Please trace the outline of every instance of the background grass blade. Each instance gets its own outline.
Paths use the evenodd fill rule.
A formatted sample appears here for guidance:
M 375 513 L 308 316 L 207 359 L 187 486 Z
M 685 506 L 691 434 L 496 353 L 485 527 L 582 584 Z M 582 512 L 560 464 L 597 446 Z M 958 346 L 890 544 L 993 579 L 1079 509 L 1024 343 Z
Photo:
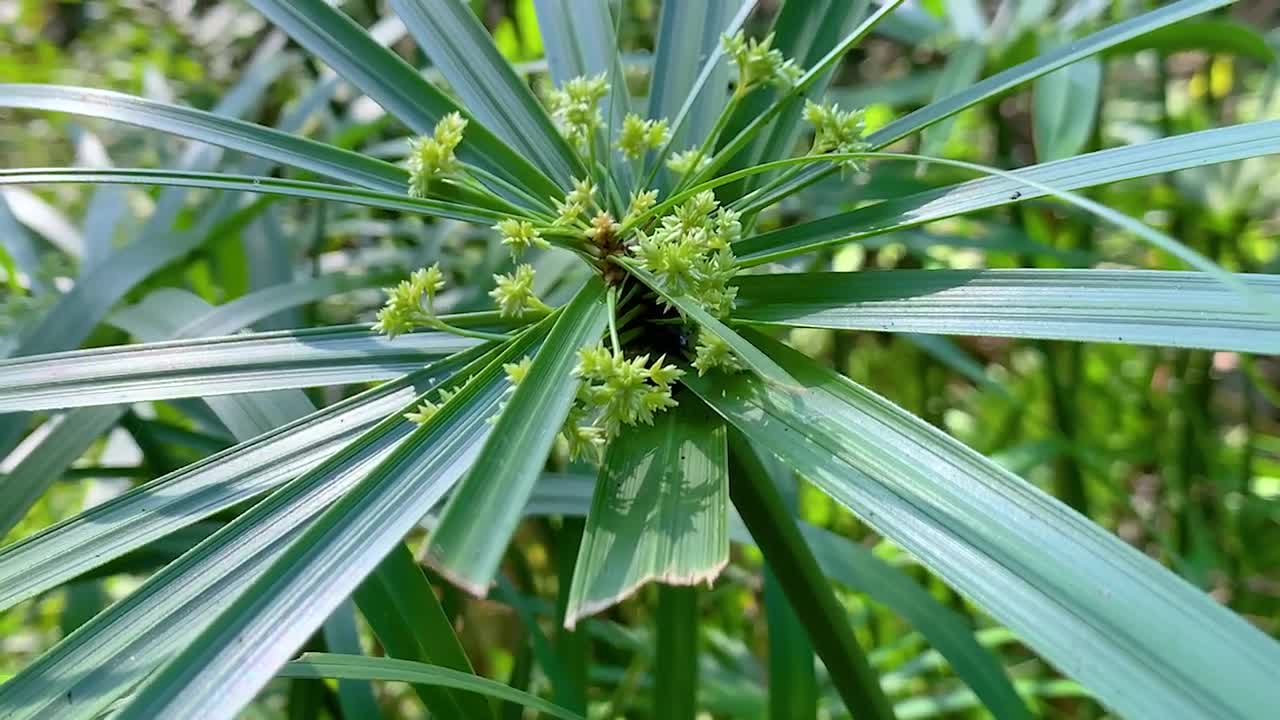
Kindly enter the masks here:
M 577 157 L 556 129 L 524 80 L 517 76 L 506 59 L 499 53 L 489 33 L 480 23 L 469 4 L 459 0 L 392 0 L 391 6 L 402 19 L 422 50 L 440 71 L 470 112 L 503 141 L 529 159 L 562 187 L 568 187 L 572 178 L 582 176 L 583 170 Z
M 1260 631 L 1101 528 L 932 427 L 872 393 L 761 336 L 752 336 L 793 374 L 804 390 L 773 389 L 743 374 L 711 392 L 708 385 L 686 377 L 687 383 L 752 441 L 783 459 L 1017 633 L 1039 654 L 1091 689 L 1104 704 L 1129 717 L 1159 717 L 1184 713 L 1253 716 L 1278 701 L 1256 690 L 1268 687 L 1261 670 L 1277 662 L 1278 647 Z
M 470 473 L 450 499 L 428 544 L 428 561 L 445 576 L 476 596 L 485 596 L 557 433 L 570 409 L 579 381 L 571 375 L 580 347 L 596 342 L 602 336 L 607 320 L 603 283 L 594 276 L 569 304 L 562 309 L 544 344 L 535 355 L 526 378 L 514 391 L 494 426 L 494 430 Z
M 720 56 L 721 38 L 738 11 L 747 4 L 746 0 L 709 0 L 701 3 L 662 3 L 650 83 L 648 118 L 673 120 L 679 115 L 682 107 L 688 102 L 687 118 L 673 132 L 668 145 L 677 149 L 699 145 L 705 140 L 728 96 L 729 66 Z M 658 175 L 660 190 L 669 190 L 669 176 L 664 168 Z M 709 62 L 709 71 L 700 93 L 696 84 L 699 73 Z
M 759 459 L 741 436 L 735 435 L 731 444 L 731 493 L 734 505 L 777 576 L 789 602 L 796 608 L 799 617 L 849 711 L 859 717 L 892 719 L 894 713 L 847 620 L 847 613 L 824 580 L 816 561 L 808 549 L 782 499 Z
M 451 688 L 477 693 L 497 699 L 520 704 L 548 715 L 566 720 L 583 720 L 582 716 L 530 694 L 515 690 L 501 683 L 444 667 L 388 658 L 375 658 L 316 653 L 306 653 L 300 658 L 284 666 L 278 674 L 282 677 L 307 678 L 347 678 L 404 682 Z
M 431 586 L 406 546 L 401 544 L 392 550 L 356 590 L 353 597 L 378 640 L 390 657 L 449 668 L 455 671 L 475 675 L 474 670 Z M 493 716 L 490 707 L 477 695 L 432 685 L 415 684 L 415 689 L 433 716 L 446 720 L 450 718 L 482 720 Z
M 1269 353 L 1280 352 L 1280 322 L 1204 273 L 1138 270 L 909 270 L 881 272 L 780 274 L 740 276 L 736 320 L 770 324 L 895 332 L 1039 338 L 1097 342 L 1114 342 Z M 1267 296 L 1280 300 L 1280 279 L 1261 275 L 1237 275 L 1244 283 Z
M 1230 4 L 1233 0 L 1181 0 L 1163 6 L 1155 10 L 1110 26 L 1105 29 L 991 76 L 965 89 L 913 112 L 889 124 L 868 136 L 867 141 L 873 148 L 881 148 L 980 102 L 997 96 L 1025 82 L 1126 41 L 1187 18 Z
M 651 580 L 671 585 L 710 584 L 729 561 L 727 526 L 728 488 L 724 426 L 706 406 L 687 394 L 677 407 L 657 416 L 652 425 L 632 428 L 615 439 L 602 466 L 574 571 L 564 623 L 572 628 L 579 619 L 613 606 Z
M 1103 75 L 1103 63 L 1099 58 L 1090 56 L 1041 77 L 1035 81 L 1032 102 L 1033 133 L 1037 157 L 1044 162 L 1072 157 L 1084 150 L 1093 132 L 1100 106 Z
M 333 654 L 362 655 L 360 638 L 355 616 L 355 607 L 348 601 L 341 604 L 324 624 L 323 633 L 326 648 Z M 378 720 L 382 717 L 370 682 L 359 680 L 339 680 L 337 690 L 339 705 L 344 718 L 367 718 L 371 720 Z

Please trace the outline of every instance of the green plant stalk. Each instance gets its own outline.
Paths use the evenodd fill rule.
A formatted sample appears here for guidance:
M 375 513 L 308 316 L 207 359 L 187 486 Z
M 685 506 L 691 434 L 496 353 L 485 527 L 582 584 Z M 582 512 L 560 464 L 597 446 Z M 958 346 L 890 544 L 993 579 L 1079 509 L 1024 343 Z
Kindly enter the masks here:
M 474 674 L 474 670 L 431 586 L 407 547 L 400 543 L 353 594 L 354 599 L 388 656 L 436 665 Z M 414 689 L 435 718 L 464 720 L 492 718 L 488 702 L 481 696 L 459 690 L 415 684 Z
M 617 291 L 616 287 L 610 287 L 606 296 L 607 300 L 609 329 L 613 353 L 616 355 L 621 355 L 622 351 L 618 333 L 617 306 Z
M 730 430 L 730 492 L 733 503 L 779 581 L 791 606 L 808 633 L 810 641 L 827 668 L 832 682 L 850 712 L 861 720 L 873 718 L 889 720 L 895 717 L 892 706 L 884 694 L 877 676 L 857 642 L 845 611 L 824 576 L 776 488 L 747 440 L 736 430 Z
M 516 656 L 513 668 L 506 682 L 508 686 L 518 690 L 528 692 L 534 665 L 533 653 L 527 641 L 521 644 Z M 500 714 L 500 720 L 523 720 L 524 714 L 524 707 L 518 703 L 507 701 L 502 704 Z
M 764 572 L 764 589 L 763 593 L 768 629 L 768 692 L 770 720 L 794 720 L 817 717 L 818 703 L 818 691 L 814 662 L 814 650 L 805 633 L 805 629 L 785 596 L 785 591 L 773 571 L 767 565 Z
M 585 524 L 584 518 L 564 518 L 561 526 L 554 539 L 557 556 L 558 589 L 556 603 L 556 627 L 554 645 L 569 681 L 555 688 L 554 699 L 557 704 L 585 715 L 587 711 L 587 696 L 589 661 L 589 640 L 584 629 L 568 630 L 564 623 L 572 581 Z
M 658 596 L 658 607 L 656 619 L 656 672 L 653 717 L 665 720 L 696 720 L 698 680 L 698 592 L 696 587 L 659 584 L 657 588 Z

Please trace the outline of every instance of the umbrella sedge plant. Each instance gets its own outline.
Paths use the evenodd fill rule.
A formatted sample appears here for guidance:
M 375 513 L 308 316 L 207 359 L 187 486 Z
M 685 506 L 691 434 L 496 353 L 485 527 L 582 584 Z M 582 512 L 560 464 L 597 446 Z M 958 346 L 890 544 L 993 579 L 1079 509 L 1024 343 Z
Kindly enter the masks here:
M 1112 182 L 1277 152 L 1275 121 L 1210 130 L 1008 170 L 894 150 L 903 139 L 1081 60 L 1229 3 L 1222 0 L 1181 0 L 1120 22 L 950 93 L 870 133 L 862 110 L 826 100 L 824 89 L 841 60 L 901 7 L 901 0 L 830 9 L 832 33 L 804 39 L 794 30 L 806 3 L 787 2 L 771 35 L 743 31 L 756 3 L 666 4 L 645 103 L 630 93 L 606 3 L 536 2 L 551 71 L 548 89 L 536 93 L 508 65 L 462 0 L 391 0 L 390 4 L 451 91 L 447 93 L 323 0 L 249 0 L 268 19 L 413 132 L 403 166 L 227 116 L 83 87 L 0 85 L 0 106 L 81 114 L 193 138 L 304 171 L 308 180 L 175 169 L 0 169 L 0 184 L 113 183 L 217 189 L 346 203 L 491 227 L 512 255 L 514 270 L 493 277 L 492 312 L 461 316 L 436 312 L 446 275 L 433 264 L 391 286 L 371 328 L 331 330 L 368 339 L 369 354 L 421 354 L 421 364 L 395 379 L 230 447 L 0 550 L 0 607 L 8 608 L 212 515 L 238 507 L 240 513 L 0 686 L 0 717 L 234 717 L 276 676 L 410 681 L 434 717 L 493 717 L 485 694 L 563 717 L 580 717 L 587 708 L 550 667 L 557 705 L 476 676 L 403 539 L 430 517 L 421 560 L 441 578 L 475 596 L 511 596 L 499 571 L 552 452 L 599 468 L 558 619 L 567 630 L 653 583 L 659 584 L 658 649 L 680 672 L 660 673 L 655 712 L 690 718 L 696 711 L 696 586 L 712 584 L 729 561 L 730 537 L 758 544 L 771 569 L 769 592 L 782 594 L 854 717 L 893 717 L 895 713 L 786 496 L 795 472 L 909 554 L 1122 717 L 1261 717 L 1279 702 L 1280 648 L 1264 634 L 1084 516 L 882 397 L 781 342 L 775 328 L 800 327 L 1130 343 L 1262 353 L 1280 351 L 1280 281 L 1226 271 L 1184 244 L 1074 191 Z M 318 356 L 278 374 L 253 370 L 279 348 L 280 336 L 255 334 L 83 350 L 52 346 L 37 323 L 0 367 L 0 404 L 9 438 L 20 436 L 30 412 L 370 380 Z M 792 271 L 791 257 L 945 218 L 1048 197 L 1180 259 L 1193 270 Z M 853 182 L 899 163 L 966 170 L 973 180 L 868 204 L 797 225 L 770 225 L 768 210 L 826 177 Z M 1030 716 L 1002 667 L 970 640 L 938 645 L 981 701 L 998 717 Z M 350 597 L 391 658 L 297 653 Z M 570 301 L 555 307 L 539 297 L 530 253 L 566 253 L 587 272 Z M 706 14 L 723 26 L 693 43 L 672 30 Z

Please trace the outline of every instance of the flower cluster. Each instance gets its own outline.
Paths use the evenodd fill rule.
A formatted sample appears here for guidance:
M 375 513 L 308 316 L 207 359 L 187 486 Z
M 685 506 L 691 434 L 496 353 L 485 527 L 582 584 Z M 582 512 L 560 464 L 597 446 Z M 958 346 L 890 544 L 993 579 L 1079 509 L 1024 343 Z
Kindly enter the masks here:
M 588 150 L 595 131 L 604 124 L 599 104 L 610 88 L 603 73 L 591 78 L 579 77 L 568 80 L 562 88 L 552 90 L 548 93 L 547 102 L 548 107 L 566 137 L 580 149 Z
M 569 225 L 575 222 L 597 205 L 595 197 L 596 188 L 592 180 L 588 177 L 580 180 L 574 179 L 574 190 L 570 191 L 563 200 L 558 203 L 556 208 L 558 217 L 555 222 L 556 225 Z
M 806 102 L 803 114 L 805 120 L 813 126 L 815 132 L 814 139 L 810 154 L 839 153 L 854 153 L 864 151 L 868 145 L 862 140 L 865 129 L 864 112 L 860 109 L 842 111 L 836 103 L 822 104 L 811 101 Z M 838 164 L 853 169 L 857 168 L 857 160 L 843 160 Z
M 699 330 L 695 350 L 695 357 L 692 364 L 700 376 L 704 375 L 709 371 L 716 368 L 729 372 L 739 372 L 745 369 L 727 342 L 704 328 Z
M 708 166 L 711 160 L 700 148 L 694 147 L 681 152 L 673 153 L 668 159 L 666 165 L 670 170 L 678 175 L 683 176 L 699 172 Z
M 412 273 L 409 279 L 400 282 L 396 287 L 383 289 L 388 296 L 384 306 L 377 314 L 377 322 L 372 329 L 392 337 L 410 331 L 420 326 L 431 324 L 435 317 L 433 306 L 435 294 L 444 287 L 444 277 L 438 263 L 426 268 L 422 268 Z M 427 306 L 422 306 L 425 297 Z
M 493 276 L 497 285 L 489 294 L 495 301 L 502 317 L 519 317 L 530 312 L 548 313 L 551 309 L 535 295 L 533 288 L 534 269 L 530 264 L 521 264 L 510 274 Z
M 624 119 L 616 144 L 623 156 L 629 159 L 635 159 L 644 155 L 647 151 L 659 149 L 669 140 L 671 133 L 667 120 L 644 119 L 634 113 L 629 113 Z
M 741 225 L 738 212 L 720 206 L 713 193 L 708 191 L 695 195 L 659 221 L 658 226 L 649 235 L 639 231 L 633 252 L 643 267 L 656 275 L 670 293 L 690 296 L 717 317 L 725 318 L 734 307 L 736 289 L 728 284 L 736 272 L 736 260 L 729 246 L 741 237 Z
M 774 37 L 772 33 L 762 40 L 746 39 L 743 32 L 739 31 L 735 36 L 722 36 L 722 46 L 724 51 L 733 61 L 737 68 L 738 78 L 736 92 L 739 96 L 744 95 L 757 87 L 769 84 L 784 88 L 790 88 L 797 83 L 804 72 L 792 60 L 784 57 L 780 50 L 771 47 Z
M 672 397 L 672 383 L 683 375 L 683 371 L 673 365 L 665 364 L 665 356 L 660 356 L 650 364 L 648 354 L 628 359 L 621 354 L 616 354 L 601 344 L 579 350 L 579 361 L 574 373 L 584 381 L 578 393 L 577 401 L 584 414 L 592 409 L 598 409 L 606 434 L 613 437 L 623 425 L 652 424 L 654 415 L 678 404 Z
M 410 141 L 410 153 L 408 159 L 408 167 L 410 174 L 408 191 L 412 197 L 427 197 L 430 182 L 435 178 L 458 172 L 459 164 L 454 151 L 463 138 L 463 133 L 468 123 L 458 112 L 451 112 L 443 117 L 434 128 L 433 134 Z
M 510 247 L 513 257 L 519 257 L 523 252 L 531 247 L 537 247 L 545 249 L 550 247 L 550 243 L 544 239 L 539 231 L 531 221 L 514 218 L 508 218 L 500 221 L 492 228 L 501 234 L 503 244 Z
M 421 426 L 426 423 L 439 412 L 442 407 L 453 398 L 457 390 L 452 391 L 442 389 L 437 393 L 438 401 L 426 400 L 422 401 L 415 410 L 405 413 L 402 417 Z

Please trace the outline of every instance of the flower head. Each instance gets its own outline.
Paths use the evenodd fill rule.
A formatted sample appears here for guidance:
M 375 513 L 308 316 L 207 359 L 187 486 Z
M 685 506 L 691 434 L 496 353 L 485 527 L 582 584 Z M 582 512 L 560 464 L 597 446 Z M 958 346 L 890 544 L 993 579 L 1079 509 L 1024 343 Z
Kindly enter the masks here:
M 744 32 L 740 31 L 734 36 L 722 36 L 722 46 L 726 54 L 733 60 L 738 72 L 738 86 L 736 91 L 740 96 L 761 85 L 770 84 L 785 88 L 791 87 L 799 80 L 803 73 L 793 60 L 785 58 L 781 51 L 771 47 L 774 37 L 772 33 L 762 40 L 746 39 Z
M 585 381 L 579 393 L 579 401 L 585 406 L 598 408 L 607 433 L 613 436 L 623 425 L 652 424 L 655 414 L 674 406 L 678 403 L 672 397 L 672 383 L 683 375 L 683 371 L 664 362 L 666 358 L 660 357 L 650 365 L 648 355 L 630 358 L 614 353 L 602 345 L 579 350 L 579 363 L 574 373 Z
M 377 322 L 372 329 L 392 337 L 410 331 L 419 326 L 427 323 L 434 317 L 433 302 L 436 293 L 444 287 L 443 273 L 438 263 L 426 268 L 422 268 L 412 273 L 409 279 L 402 281 L 397 286 L 383 289 L 389 297 L 377 314 Z M 425 297 L 426 307 L 422 306 Z
M 668 159 L 666 165 L 672 172 L 682 176 L 701 171 L 709 165 L 710 159 L 697 147 L 672 154 Z
M 648 151 L 660 148 L 667 142 L 671 134 L 667 121 L 663 119 L 658 120 L 644 119 L 636 113 L 630 113 L 624 119 L 616 144 L 623 156 L 629 159 L 634 159 L 642 156 Z
M 432 135 L 421 137 L 410 141 L 410 153 L 408 158 L 409 180 L 409 195 L 416 197 L 426 197 L 431 179 L 457 172 L 460 166 L 454 151 L 463 138 L 463 132 L 469 122 L 457 112 L 451 112 L 443 117 L 436 125 Z
M 551 243 L 544 239 L 531 221 L 514 218 L 508 218 L 498 222 L 494 227 L 502 237 L 502 243 L 510 247 L 513 255 L 517 257 L 530 247 L 549 248 Z
M 581 148 L 586 147 L 592 138 L 595 131 L 604 124 L 599 104 L 610 88 L 605 79 L 606 75 L 602 73 L 594 77 L 577 77 L 569 80 L 560 88 L 552 91 L 547 95 L 548 106 L 566 138 Z
M 744 370 L 743 366 L 727 342 L 705 329 L 700 329 L 698 334 L 693 365 L 701 376 L 714 369 L 719 369 L 729 372 L 738 372 Z
M 809 100 L 806 104 L 803 115 L 805 120 L 814 127 L 815 134 L 810 154 L 835 153 L 839 154 L 861 152 L 869 146 L 862 140 L 865 129 L 864 111 L 860 109 L 842 111 L 836 103 L 820 104 Z M 846 167 L 857 168 L 857 160 L 843 160 L 839 163 Z
M 533 291 L 534 269 L 530 264 L 521 264 L 510 274 L 493 276 L 498 286 L 488 294 L 496 301 L 502 317 L 518 317 L 530 311 L 546 312 L 551 309 L 537 298 Z

